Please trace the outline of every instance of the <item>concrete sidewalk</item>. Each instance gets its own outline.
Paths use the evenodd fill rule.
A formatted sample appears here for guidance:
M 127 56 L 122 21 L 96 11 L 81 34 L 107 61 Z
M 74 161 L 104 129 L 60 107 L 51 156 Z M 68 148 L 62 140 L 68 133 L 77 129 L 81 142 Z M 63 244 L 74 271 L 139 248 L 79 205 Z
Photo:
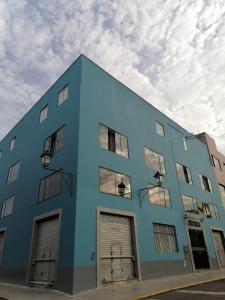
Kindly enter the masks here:
M 131 300 L 144 299 L 145 297 L 157 295 L 157 294 L 202 283 L 213 281 L 225 278 L 225 270 L 218 271 L 203 271 L 184 275 L 167 277 L 137 282 L 128 282 L 97 289 L 74 296 L 68 295 L 57 291 L 44 289 L 23 287 L 9 284 L 0 284 L 0 296 L 9 300 L 80 300 Z

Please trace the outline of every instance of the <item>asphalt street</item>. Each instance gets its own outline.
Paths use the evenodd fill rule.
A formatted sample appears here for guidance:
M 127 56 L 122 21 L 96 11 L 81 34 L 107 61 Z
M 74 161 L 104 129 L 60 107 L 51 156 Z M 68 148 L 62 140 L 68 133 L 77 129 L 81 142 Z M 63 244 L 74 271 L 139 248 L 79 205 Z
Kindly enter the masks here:
M 225 299 L 225 280 L 221 280 L 209 283 L 191 287 L 191 288 L 184 289 L 171 292 L 148 298 L 150 300 L 203 300 L 214 300 Z

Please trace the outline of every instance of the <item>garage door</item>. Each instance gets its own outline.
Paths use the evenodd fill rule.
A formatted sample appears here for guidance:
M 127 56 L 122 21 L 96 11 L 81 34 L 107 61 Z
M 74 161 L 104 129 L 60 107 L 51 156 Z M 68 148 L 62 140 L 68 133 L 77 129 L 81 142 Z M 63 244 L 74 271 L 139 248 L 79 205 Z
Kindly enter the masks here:
M 55 216 L 50 218 L 39 221 L 36 224 L 33 252 L 32 259 L 32 281 L 38 282 L 49 283 L 55 283 L 56 267 L 56 261 L 58 249 L 59 227 L 59 216 Z
M 100 218 L 100 281 L 103 283 L 119 281 L 127 280 L 135 278 L 135 262 L 133 230 L 132 225 L 133 223 L 131 218 L 127 217 L 101 213 Z

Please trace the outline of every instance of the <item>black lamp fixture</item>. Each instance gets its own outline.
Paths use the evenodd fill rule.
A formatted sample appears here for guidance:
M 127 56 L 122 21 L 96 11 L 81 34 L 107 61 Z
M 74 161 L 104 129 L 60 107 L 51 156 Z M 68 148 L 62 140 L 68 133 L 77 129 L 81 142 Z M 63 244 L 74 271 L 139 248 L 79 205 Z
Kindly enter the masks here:
M 41 158 L 41 162 L 43 167 L 46 168 L 48 167 L 51 161 L 52 156 L 50 152 L 48 151 L 44 151 L 40 157 Z
M 118 185 L 118 187 L 117 185 L 118 191 L 120 196 L 123 197 L 127 194 L 131 194 L 129 193 L 125 193 L 126 187 L 126 186 L 123 182 L 122 180 Z
M 139 200 L 139 205 L 141 209 L 142 203 L 143 201 L 145 196 L 149 191 L 150 190 L 161 186 L 163 182 L 164 174 L 159 171 L 158 171 L 153 175 L 155 176 L 153 176 L 156 182 L 154 185 L 150 184 L 149 185 L 148 187 L 144 188 L 138 190 Z
M 41 155 L 40 157 L 41 159 L 41 163 L 44 169 L 55 172 L 60 173 L 62 176 L 62 178 L 66 184 L 70 192 L 70 193 L 72 197 L 72 188 L 73 174 L 65 172 L 61 169 L 56 170 L 54 169 L 48 168 L 51 162 L 52 154 L 48 151 L 45 150 Z M 65 177 L 66 175 L 66 179 Z

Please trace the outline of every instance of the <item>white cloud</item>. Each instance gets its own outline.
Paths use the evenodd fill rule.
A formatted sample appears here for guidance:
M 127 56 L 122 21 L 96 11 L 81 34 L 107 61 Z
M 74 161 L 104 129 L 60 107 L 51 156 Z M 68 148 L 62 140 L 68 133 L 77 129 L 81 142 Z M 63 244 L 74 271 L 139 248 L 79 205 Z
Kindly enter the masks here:
M 1 122 L 0 137 L 4 136 L 9 130 L 38 99 L 45 91 L 81 52 L 86 54 L 98 64 L 172 118 L 192 132 L 205 131 L 215 138 L 221 151 L 225 152 L 225 107 L 224 103 L 225 87 L 225 25 L 224 20 L 225 8 L 223 0 L 189 0 L 181 1 L 157 0 L 153 1 L 135 0 L 120 1 L 116 0 L 82 0 L 76 1 L 66 0 L 62 1 L 43 0 L 37 1 L 27 0 L 0 2 L 0 116 Z

